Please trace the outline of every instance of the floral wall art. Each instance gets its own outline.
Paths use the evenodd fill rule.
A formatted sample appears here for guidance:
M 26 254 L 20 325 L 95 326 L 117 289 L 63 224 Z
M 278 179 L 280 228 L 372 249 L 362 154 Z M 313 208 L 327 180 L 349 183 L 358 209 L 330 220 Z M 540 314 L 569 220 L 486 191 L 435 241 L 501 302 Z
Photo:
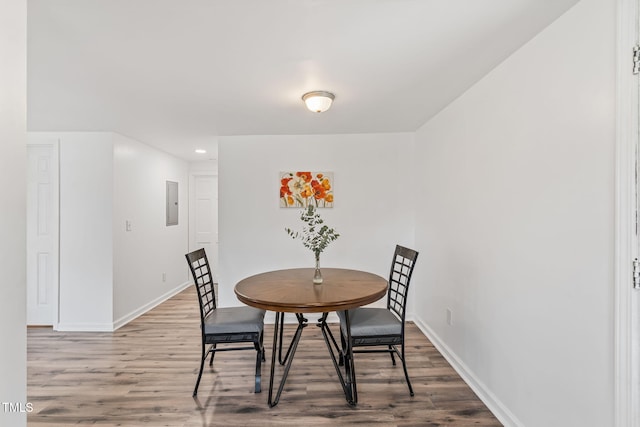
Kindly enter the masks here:
M 280 207 L 286 207 L 299 208 L 311 206 L 327 208 L 333 207 L 334 200 L 333 185 L 333 172 L 314 172 L 298 171 L 296 172 L 280 172 Z

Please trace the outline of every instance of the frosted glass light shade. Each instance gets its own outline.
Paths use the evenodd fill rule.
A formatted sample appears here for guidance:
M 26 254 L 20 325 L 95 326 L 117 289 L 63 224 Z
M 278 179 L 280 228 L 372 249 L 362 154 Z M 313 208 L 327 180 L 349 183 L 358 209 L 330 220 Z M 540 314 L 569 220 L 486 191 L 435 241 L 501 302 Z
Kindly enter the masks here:
M 315 91 L 306 93 L 302 97 L 302 99 L 305 103 L 308 109 L 313 112 L 322 112 L 327 111 L 330 107 L 335 97 L 332 93 L 324 91 Z

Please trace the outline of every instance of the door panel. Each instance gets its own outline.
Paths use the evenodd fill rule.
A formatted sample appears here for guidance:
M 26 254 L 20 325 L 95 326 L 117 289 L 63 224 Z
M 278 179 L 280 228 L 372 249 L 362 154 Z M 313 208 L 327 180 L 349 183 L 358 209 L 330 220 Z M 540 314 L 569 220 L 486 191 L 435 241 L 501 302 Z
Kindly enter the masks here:
M 38 255 L 37 280 L 37 307 L 47 308 L 48 312 L 48 307 L 51 303 L 50 297 L 51 277 L 51 258 L 49 253 L 40 252 Z
M 196 242 L 202 244 L 211 244 L 214 240 L 213 219 L 212 210 L 213 202 L 209 199 L 198 199 L 196 202 Z

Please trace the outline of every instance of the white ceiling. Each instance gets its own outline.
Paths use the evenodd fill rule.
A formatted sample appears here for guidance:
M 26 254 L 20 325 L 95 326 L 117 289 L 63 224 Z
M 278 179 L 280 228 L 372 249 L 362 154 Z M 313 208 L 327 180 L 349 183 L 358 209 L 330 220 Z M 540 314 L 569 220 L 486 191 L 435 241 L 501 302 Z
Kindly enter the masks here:
M 115 131 L 189 160 L 200 159 L 193 151 L 200 146 L 216 153 L 218 136 L 250 135 L 393 132 L 414 131 L 571 6 L 578 0 L 139 0 L 28 0 L 28 127 L 30 131 Z M 300 97 L 309 90 L 329 90 L 337 95 L 332 109 L 322 114 L 307 112 Z

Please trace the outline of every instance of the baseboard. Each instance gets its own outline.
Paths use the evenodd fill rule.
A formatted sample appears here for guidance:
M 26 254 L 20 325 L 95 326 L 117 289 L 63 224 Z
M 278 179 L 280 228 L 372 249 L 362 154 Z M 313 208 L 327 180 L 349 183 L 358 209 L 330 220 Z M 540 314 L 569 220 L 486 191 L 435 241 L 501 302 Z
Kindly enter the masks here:
M 523 423 L 517 419 L 513 413 L 489 390 L 483 382 L 478 379 L 465 363 L 461 361 L 457 355 L 453 352 L 427 324 L 418 318 L 413 318 L 414 322 L 455 370 L 503 425 L 507 427 L 524 427 Z
M 113 332 L 113 324 L 109 323 L 66 323 L 60 322 L 55 330 L 62 332 Z
M 116 320 L 113 324 L 111 330 L 114 331 L 125 325 L 140 316 L 179 293 L 192 284 L 190 280 L 179 285 L 175 288 L 158 297 L 128 314 Z

